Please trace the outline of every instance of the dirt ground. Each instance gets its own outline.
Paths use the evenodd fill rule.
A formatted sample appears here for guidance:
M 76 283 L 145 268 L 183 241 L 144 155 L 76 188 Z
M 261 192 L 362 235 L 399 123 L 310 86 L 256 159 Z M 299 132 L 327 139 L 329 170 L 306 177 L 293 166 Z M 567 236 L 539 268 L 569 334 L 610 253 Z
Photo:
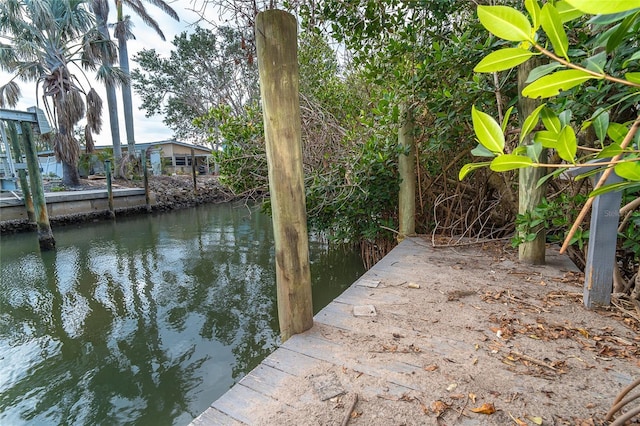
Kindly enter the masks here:
M 624 301 L 614 298 L 615 306 L 589 311 L 582 304 L 582 275 L 570 266 L 567 258 L 550 249 L 547 267 L 518 264 L 517 255 L 508 242 L 434 249 L 429 238 L 406 241 L 395 254 L 384 259 L 316 317 L 312 331 L 291 338 L 264 364 L 283 373 L 272 396 L 275 402 L 253 405 L 250 424 L 282 425 L 606 425 L 605 416 L 621 390 L 640 377 L 640 356 L 639 313 Z M 257 369 L 242 380 L 241 385 L 257 390 L 266 383 Z M 637 399 L 624 410 L 640 407 Z M 626 424 L 640 424 L 639 416 Z M 288 352 L 293 359 L 279 361 Z M 375 314 L 366 310 L 374 306 Z

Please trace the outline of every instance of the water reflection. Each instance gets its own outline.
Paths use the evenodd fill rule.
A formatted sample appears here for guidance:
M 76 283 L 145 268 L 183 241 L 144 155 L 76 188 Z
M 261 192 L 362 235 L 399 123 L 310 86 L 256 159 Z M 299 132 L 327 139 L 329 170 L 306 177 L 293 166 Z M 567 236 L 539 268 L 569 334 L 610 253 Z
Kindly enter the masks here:
M 39 254 L 35 235 L 5 236 L 0 243 L 1 266 L 0 283 L 0 424 L 186 424 L 274 349 L 277 344 L 277 328 L 271 223 L 268 217 L 230 206 L 208 206 L 146 218 L 120 219 L 116 222 L 56 230 L 57 250 Z M 315 310 L 319 310 L 363 272 L 356 254 L 328 251 L 321 242 L 311 242 L 311 252 Z

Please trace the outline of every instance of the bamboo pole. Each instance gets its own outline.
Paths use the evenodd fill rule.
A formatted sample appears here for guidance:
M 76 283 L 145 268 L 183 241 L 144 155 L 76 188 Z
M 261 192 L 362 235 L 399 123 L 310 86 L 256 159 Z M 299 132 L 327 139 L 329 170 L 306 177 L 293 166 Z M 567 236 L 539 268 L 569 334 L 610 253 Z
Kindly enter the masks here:
M 313 313 L 310 270 L 302 161 L 301 126 L 299 99 L 299 79 L 297 59 L 297 23 L 293 15 L 283 11 L 273 9 L 259 13 L 256 18 L 256 29 L 257 53 L 268 166 L 268 171 L 275 244 L 278 311 L 281 337 L 282 341 L 313 326 Z
M 47 208 L 42 179 L 31 125 L 30 123 L 20 123 L 22 131 L 29 177 L 33 198 L 39 245 L 41 250 L 51 250 L 55 248 L 55 241 L 50 224 Z
M 18 175 L 28 219 L 30 223 L 36 223 L 36 218 L 33 200 L 29 186 L 26 171 L 22 168 L 17 171 Z M 15 163 L 22 163 L 22 157 L 16 124 L 11 120 L 8 124 L 9 135 L 11 140 L 11 144 L 13 151 Z
M 402 113 L 403 124 L 399 130 L 398 139 L 399 144 L 408 154 L 401 153 L 398 160 L 399 173 L 401 180 L 399 194 L 399 232 L 397 238 L 400 242 L 407 236 L 415 235 L 416 182 L 416 163 L 413 115 L 410 107 L 402 105 Z
M 537 182 L 546 174 L 546 169 L 541 166 L 519 169 L 519 200 L 518 209 L 520 214 L 525 214 L 533 211 L 541 202 L 546 193 L 546 183 L 537 188 Z M 545 263 L 546 245 L 546 233 L 543 226 L 540 225 L 529 231 L 536 233 L 536 237 L 531 241 L 524 241 L 519 246 L 519 260 L 526 263 L 541 265 Z M 530 71 L 542 63 L 535 56 L 518 67 L 518 89 L 520 94 L 524 88 Z M 522 126 L 526 117 L 530 115 L 540 103 L 540 101 L 519 95 L 518 105 L 520 126 Z M 533 143 L 532 135 L 529 135 L 522 141 L 522 145 L 529 145 Z M 540 155 L 539 162 L 546 162 L 547 152 L 544 148 Z

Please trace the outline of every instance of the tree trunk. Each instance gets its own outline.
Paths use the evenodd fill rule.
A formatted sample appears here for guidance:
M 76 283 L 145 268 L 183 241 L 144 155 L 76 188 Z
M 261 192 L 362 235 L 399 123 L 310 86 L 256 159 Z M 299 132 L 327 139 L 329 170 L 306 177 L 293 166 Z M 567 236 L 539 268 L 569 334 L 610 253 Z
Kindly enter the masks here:
M 403 112 L 402 117 L 403 122 L 399 132 L 399 145 L 409 153 L 406 154 L 402 153 L 399 157 L 399 174 L 401 179 L 399 195 L 399 229 L 398 240 L 402 241 L 406 236 L 415 235 L 416 177 L 415 170 L 415 149 L 413 119 L 411 108 L 404 105 L 402 107 Z
M 312 327 L 313 323 L 313 313 L 309 256 L 302 160 L 301 125 L 299 98 L 299 79 L 297 57 L 297 23 L 293 15 L 283 11 L 273 9 L 259 13 L 256 18 L 257 52 L 265 136 L 276 255 L 276 268 L 278 311 L 281 337 L 283 341 Z
M 80 184 L 80 178 L 77 165 L 68 163 L 63 161 L 62 163 L 63 169 L 63 175 L 62 182 L 64 186 L 71 187 L 78 187 Z
M 546 168 L 538 168 L 530 167 L 519 170 L 519 213 L 524 214 L 528 212 L 532 212 L 541 202 L 546 193 L 546 184 L 537 187 L 537 183 L 546 173 Z M 524 262 L 532 264 L 545 264 L 545 253 L 546 233 L 542 225 L 530 230 L 537 233 L 535 240 L 522 242 L 519 247 L 519 259 Z M 538 100 L 527 98 L 520 94 L 518 104 L 519 112 L 519 118 L 521 129 L 526 118 L 540 103 Z M 520 93 L 526 85 L 525 82 L 528 77 L 530 71 L 542 63 L 536 58 L 532 58 L 518 67 L 518 89 Z M 529 145 L 533 143 L 533 139 L 530 133 L 522 142 L 523 145 Z M 542 150 L 539 161 L 545 163 L 547 156 L 546 150 Z
M 107 97 L 107 106 L 109 117 L 110 127 L 115 165 L 114 170 L 115 177 L 119 177 L 119 172 L 122 161 L 121 143 L 120 139 L 116 89 L 113 83 L 107 80 L 105 86 Z M 105 40 L 111 40 L 107 27 L 107 16 L 102 16 L 102 12 L 108 13 L 108 7 L 105 9 L 98 7 L 94 7 L 94 11 L 96 18 L 96 24 L 98 29 L 103 36 Z M 104 56 L 103 61 L 107 60 L 108 56 L 107 49 L 104 47 Z
M 135 155 L 135 143 L 134 126 L 132 102 L 131 83 L 128 81 L 121 86 L 122 94 L 126 135 L 127 139 L 128 153 L 131 161 Z M 119 59 L 120 69 L 130 78 L 127 43 L 126 39 L 121 38 L 118 40 L 119 48 Z

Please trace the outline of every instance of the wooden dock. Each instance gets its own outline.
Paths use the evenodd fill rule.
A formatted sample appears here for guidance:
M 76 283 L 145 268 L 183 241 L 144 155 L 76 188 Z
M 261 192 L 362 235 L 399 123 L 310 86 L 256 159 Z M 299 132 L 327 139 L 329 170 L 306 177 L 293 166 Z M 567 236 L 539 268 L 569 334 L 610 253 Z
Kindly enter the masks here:
M 387 425 L 461 424 L 466 425 L 550 424 L 579 424 L 581 420 L 601 421 L 619 391 L 640 375 L 639 335 L 610 311 L 593 312 L 582 308 L 581 280 L 569 259 L 550 250 L 546 266 L 519 265 L 513 258 L 513 252 L 498 244 L 437 248 L 424 238 L 407 239 L 314 317 L 313 329 L 292 337 L 193 421 L 192 425 Z

